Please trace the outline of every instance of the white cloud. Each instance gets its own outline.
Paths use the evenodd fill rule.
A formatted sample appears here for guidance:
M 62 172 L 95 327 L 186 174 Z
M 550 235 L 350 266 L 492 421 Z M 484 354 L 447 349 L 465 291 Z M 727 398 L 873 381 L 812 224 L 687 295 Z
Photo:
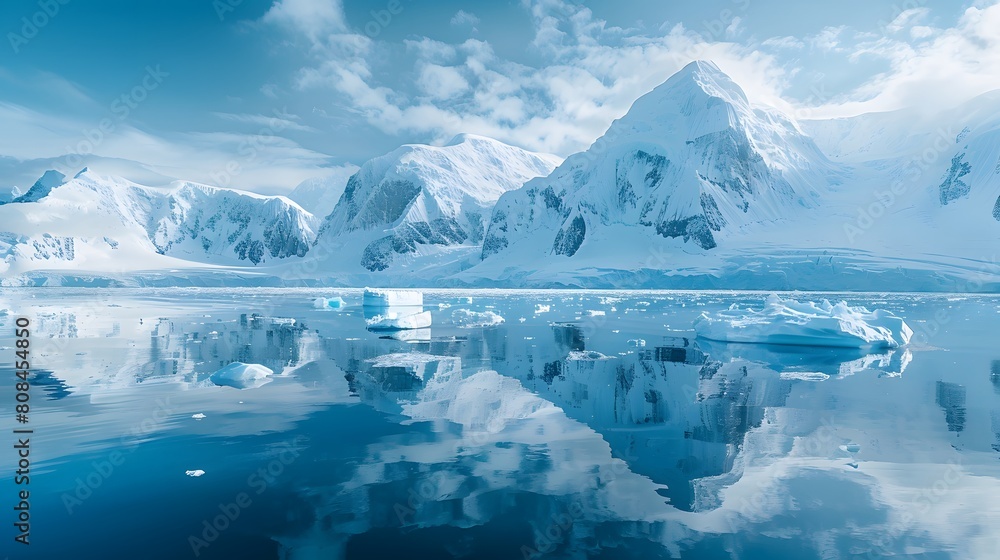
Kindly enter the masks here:
M 324 34 L 334 31 L 342 31 L 346 29 L 341 0 L 277 0 L 263 17 L 263 22 L 278 24 L 303 33 L 313 42 L 321 40 Z
M 251 125 L 275 131 L 288 130 L 292 130 L 312 132 L 316 132 L 316 129 L 299 123 L 299 117 L 279 111 L 275 111 L 274 115 L 249 114 L 243 113 L 239 114 L 220 112 L 212 112 L 213 115 L 223 120 Z
M 938 108 L 950 107 L 980 94 L 1000 88 L 1000 37 L 996 30 L 1000 28 L 1000 2 L 989 6 L 967 8 L 955 27 L 938 31 L 928 30 L 916 31 L 919 36 L 932 38 L 914 43 L 889 37 L 884 37 L 859 43 L 850 55 L 856 59 L 863 56 L 877 57 L 890 63 L 890 70 L 874 77 L 866 84 L 842 96 L 838 101 L 816 108 L 813 112 L 817 118 L 856 115 L 864 112 L 892 110 L 905 107 Z
M 477 16 L 472 13 L 460 10 L 452 17 L 450 24 L 454 26 L 469 26 L 474 28 L 479 24 L 480 20 Z
M 782 49 L 801 49 L 805 48 L 805 44 L 800 40 L 794 37 L 788 36 L 782 37 L 774 37 L 767 39 L 762 42 L 762 45 Z
M 533 149 L 565 155 L 584 149 L 605 131 L 612 120 L 623 115 L 637 97 L 665 81 L 668 77 L 693 59 L 712 59 L 746 89 L 750 98 L 765 103 L 784 103 L 779 96 L 785 74 L 770 55 L 729 42 L 706 42 L 701 35 L 677 25 L 662 35 L 648 36 L 607 25 L 587 8 L 559 0 L 524 1 L 536 29 L 532 45 L 551 62 L 535 68 L 498 57 L 489 43 L 473 39 L 453 45 L 425 38 L 405 40 L 404 47 L 416 57 L 414 83 L 400 82 L 398 67 L 387 73 L 374 70 L 372 53 L 386 46 L 359 40 L 357 50 L 340 49 L 336 53 L 326 45 L 314 46 L 315 64 L 300 71 L 299 88 L 328 87 L 344 97 L 337 103 L 359 113 L 372 125 L 386 133 L 403 136 L 410 142 L 415 133 L 441 142 L 461 132 L 479 133 Z M 739 33 L 741 21 L 736 15 L 718 23 L 718 34 Z M 341 42 L 350 42 L 351 32 L 341 32 Z
M 425 64 L 421 67 L 416 86 L 427 96 L 440 100 L 451 99 L 463 93 L 469 89 L 469 84 L 456 68 L 441 66 L 434 64 Z

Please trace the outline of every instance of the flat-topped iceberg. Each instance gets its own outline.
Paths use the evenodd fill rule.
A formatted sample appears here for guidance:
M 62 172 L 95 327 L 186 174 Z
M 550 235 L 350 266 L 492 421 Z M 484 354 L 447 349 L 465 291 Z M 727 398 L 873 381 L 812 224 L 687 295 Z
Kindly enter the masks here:
M 396 330 L 423 329 L 431 326 L 432 320 L 431 313 L 427 311 L 403 315 L 391 311 L 384 314 L 376 315 L 366 320 L 368 330 Z
M 275 373 L 268 367 L 258 364 L 247 364 L 238 362 L 234 362 L 212 374 L 210 379 L 215 385 L 233 387 L 239 389 L 245 389 L 256 388 L 268 383 L 273 380 L 271 376 Z
M 363 307 L 423 306 L 423 295 L 420 291 L 365 288 L 363 296 Z
M 893 348 L 908 343 L 913 333 L 902 319 L 885 310 L 870 311 L 863 307 L 849 307 L 845 301 L 834 305 L 825 300 L 819 303 L 805 302 L 782 298 L 773 294 L 767 298 L 764 309 L 757 311 L 734 304 L 729 310 L 710 315 L 704 312 L 694 323 L 696 334 L 702 338 L 726 342 L 855 348 Z

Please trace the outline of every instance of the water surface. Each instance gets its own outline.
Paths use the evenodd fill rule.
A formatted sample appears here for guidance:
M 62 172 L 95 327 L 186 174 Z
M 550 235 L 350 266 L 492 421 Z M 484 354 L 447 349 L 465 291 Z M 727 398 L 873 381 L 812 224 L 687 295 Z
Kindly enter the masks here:
M 564 292 L 430 291 L 424 299 L 434 326 L 394 336 L 366 331 L 360 292 L 349 290 L 34 290 L 0 292 L 0 365 L 8 382 L 0 385 L 0 412 L 12 430 L 14 413 L 12 325 L 19 314 L 32 319 L 31 546 L 15 544 L 14 434 L 1 457 L 5 536 L 0 554 L 29 558 L 574 558 L 998 558 L 1000 540 L 1000 366 L 998 297 L 852 294 L 819 296 L 892 310 L 907 319 L 917 335 L 907 348 L 880 353 L 711 343 L 693 338 L 691 322 L 702 312 L 762 302 L 766 294 L 695 292 Z M 242 390 L 213 384 L 211 374 L 233 361 L 265 365 L 279 374 L 262 386 Z M 312 300 L 319 295 L 345 297 L 344 311 L 315 309 Z M 503 325 L 475 326 L 496 321 L 460 310 L 503 316 Z

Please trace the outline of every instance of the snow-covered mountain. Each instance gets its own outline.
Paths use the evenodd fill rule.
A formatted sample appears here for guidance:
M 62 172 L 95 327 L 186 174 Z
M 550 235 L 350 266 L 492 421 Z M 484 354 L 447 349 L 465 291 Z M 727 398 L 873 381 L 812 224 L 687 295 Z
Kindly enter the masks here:
M 642 98 L 586 152 L 572 156 L 549 177 L 533 180 L 522 189 L 504 196 L 496 207 L 484 246 L 483 257 L 495 255 L 523 243 L 555 255 L 573 256 L 587 243 L 598 243 L 602 237 L 613 240 L 618 229 L 637 229 L 682 242 L 671 246 L 686 250 L 716 248 L 719 238 L 750 224 L 774 222 L 802 208 L 816 207 L 838 171 L 784 115 L 752 107 L 741 89 L 712 63 L 694 62 Z
M 694 62 L 642 98 L 587 151 L 570 157 L 551 176 L 537 179 L 502 197 L 495 208 L 483 248 L 483 262 L 455 276 L 470 285 L 547 285 L 663 287 L 683 288 L 850 289 L 977 290 L 1000 285 L 1000 269 L 995 254 L 1000 225 L 991 213 L 1000 214 L 998 167 L 1000 95 L 988 95 L 929 119 L 917 120 L 904 113 L 864 115 L 851 120 L 810 122 L 805 130 L 777 110 L 751 105 L 740 88 L 711 63 Z
M 212 266 L 248 266 L 304 257 L 315 238 L 315 218 L 285 197 L 270 197 L 179 181 L 164 189 L 145 187 L 119 178 L 103 177 L 86 169 L 68 181 L 60 174 L 50 171 L 22 196 L 0 207 L 0 270 L 6 278 L 37 270 L 116 276 L 137 271 Z
M 506 192 L 518 188 L 530 179 L 549 174 L 560 161 L 557 157 L 528 151 L 480 136 L 464 134 L 456 137 L 445 146 L 407 145 L 369 161 L 349 180 L 344 192 L 333 211 L 325 218 L 319 234 L 319 243 L 329 244 L 340 267 L 360 266 L 369 271 L 382 271 L 400 263 L 410 263 L 414 257 L 440 254 L 443 248 L 466 247 L 478 253 L 493 205 Z
M 341 190 L 335 178 L 305 182 L 292 193 L 306 208 L 289 200 L 182 182 L 155 188 L 85 172 L 72 179 L 49 172 L 20 196 L 0 199 L 0 280 L 6 284 L 56 282 L 78 273 L 117 279 L 153 270 L 159 284 L 184 282 L 417 286 L 642 288 L 963 291 L 1000 291 L 1000 90 L 930 115 L 907 110 L 837 119 L 797 121 L 774 109 L 752 103 L 738 85 L 711 63 L 694 62 L 642 97 L 586 151 L 561 160 L 479 136 L 461 135 L 445 146 L 408 145 L 363 164 Z

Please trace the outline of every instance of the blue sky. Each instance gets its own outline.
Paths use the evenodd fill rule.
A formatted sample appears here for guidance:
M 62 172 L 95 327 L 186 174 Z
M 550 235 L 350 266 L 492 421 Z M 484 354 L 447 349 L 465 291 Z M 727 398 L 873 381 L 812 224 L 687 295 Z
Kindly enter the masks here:
M 774 105 L 801 119 L 840 116 L 911 106 L 946 107 L 1000 86 L 1000 8 L 995 1 L 925 0 L 846 0 L 836 3 L 810 3 L 781 0 L 718 0 L 699 2 L 652 0 L 502 0 L 483 2 L 448 0 L 8 0 L 0 5 L 5 40 L 0 52 L 0 186 L 27 186 L 45 169 L 54 167 L 69 172 L 87 163 L 99 171 L 157 185 L 175 177 L 270 193 L 284 193 L 309 176 L 349 174 L 355 165 L 407 142 L 441 143 L 460 132 L 481 133 L 530 149 L 566 155 L 587 147 L 638 98 L 694 58 L 711 59 L 743 86 L 752 101 Z

